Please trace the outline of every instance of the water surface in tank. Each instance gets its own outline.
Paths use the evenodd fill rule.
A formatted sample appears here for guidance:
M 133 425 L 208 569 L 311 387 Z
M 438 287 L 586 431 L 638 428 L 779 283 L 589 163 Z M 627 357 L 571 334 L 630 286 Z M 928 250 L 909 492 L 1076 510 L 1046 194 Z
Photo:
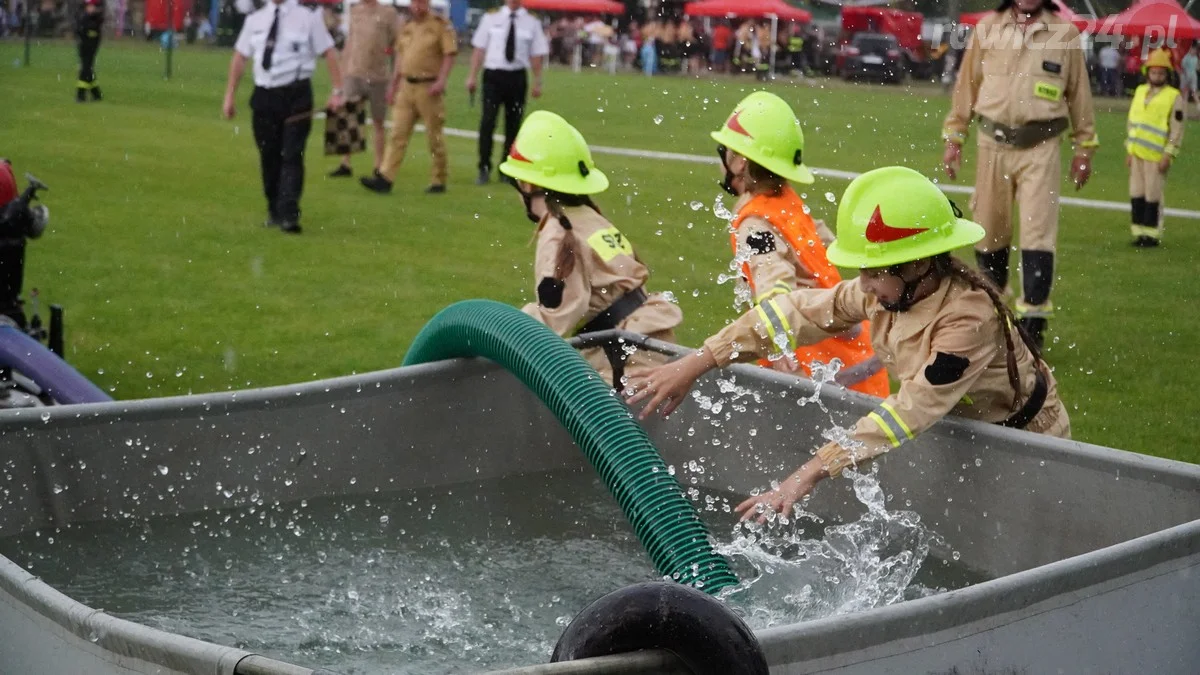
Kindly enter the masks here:
M 567 622 L 590 601 L 623 585 L 659 578 L 616 504 L 592 471 L 528 475 L 437 489 L 253 506 L 145 521 L 124 520 L 37 531 L 0 541 L 0 552 L 79 602 L 145 625 L 313 667 L 320 666 L 342 673 L 447 673 L 544 663 Z M 887 510 L 877 483 L 867 475 L 854 478 L 857 495 L 869 507 L 859 522 L 834 525 L 803 518 L 785 527 L 736 528 L 729 495 L 690 488 L 689 493 L 747 586 L 725 598 L 755 629 L 888 604 L 979 581 L 979 575 L 926 555 L 937 534 L 928 532 L 911 512 Z

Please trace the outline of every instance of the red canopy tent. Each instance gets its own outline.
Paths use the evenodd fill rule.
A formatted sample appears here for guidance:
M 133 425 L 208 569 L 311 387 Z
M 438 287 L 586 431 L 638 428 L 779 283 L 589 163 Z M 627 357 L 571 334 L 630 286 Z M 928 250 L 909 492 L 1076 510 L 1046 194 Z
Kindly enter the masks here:
M 843 35 L 847 36 L 862 32 L 874 32 L 891 34 L 896 37 L 901 47 L 916 55 L 921 49 L 921 32 L 924 16 L 919 13 L 880 7 L 846 5 L 841 10 L 841 23 Z
M 812 14 L 805 10 L 794 7 L 781 0 L 703 0 L 687 3 L 684 7 L 684 14 L 688 16 L 703 17 L 763 18 L 773 15 L 781 21 L 796 21 L 806 23 L 812 21 Z
M 1076 13 L 1067 6 L 1063 0 L 1052 0 L 1057 8 L 1057 15 L 1062 18 L 1071 21 L 1082 30 L 1087 30 L 1089 20 Z M 979 12 L 960 14 L 959 22 L 964 25 L 975 25 L 984 17 L 992 12 L 992 10 Z
M 1087 30 L 1098 34 L 1131 37 L 1140 37 L 1156 42 L 1176 42 L 1200 38 L 1200 22 L 1193 18 L 1175 0 L 1143 0 L 1123 12 L 1105 17 L 1088 21 Z
M 615 0 L 524 0 L 522 4 L 527 10 L 539 11 L 571 12 L 585 14 L 621 14 L 625 11 L 625 7 L 622 3 Z

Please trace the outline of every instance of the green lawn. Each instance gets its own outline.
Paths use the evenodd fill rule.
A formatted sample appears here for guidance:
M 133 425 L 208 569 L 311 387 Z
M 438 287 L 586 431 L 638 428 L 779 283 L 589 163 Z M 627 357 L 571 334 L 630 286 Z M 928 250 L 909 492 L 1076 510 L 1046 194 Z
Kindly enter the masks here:
M 100 51 L 98 71 L 106 102 L 74 104 L 75 56 L 69 43 L 38 44 L 30 68 L 21 67 L 22 45 L 0 42 L 1 155 L 50 184 L 51 230 L 29 249 L 27 285 L 66 307 L 68 360 L 118 398 L 127 399 L 259 387 L 396 366 L 418 329 L 444 305 L 480 296 L 518 305 L 531 297 L 531 228 L 511 187 L 473 185 L 474 141 L 450 138 L 450 194 L 424 196 L 429 169 L 424 137 L 418 136 L 392 196 L 373 196 L 351 182 L 324 178 L 334 161 L 321 155 L 319 133 L 311 137 L 302 237 L 287 237 L 261 226 L 264 214 L 247 105 L 250 83 L 243 82 L 237 119 L 227 123 L 218 115 L 229 52 L 186 48 L 175 54 L 173 79 L 163 80 L 163 57 L 154 44 L 107 41 Z M 1200 250 L 1200 222 L 1171 220 L 1164 249 L 1146 252 L 1129 248 L 1125 213 L 1064 207 L 1056 301 L 1060 309 L 1049 351 L 1078 439 L 1193 462 L 1200 461 L 1200 431 L 1187 414 L 1200 339 L 1195 253 Z M 714 166 L 602 156 L 597 158 L 614 185 L 599 201 L 653 268 L 652 290 L 673 290 L 685 311 L 681 341 L 694 345 L 732 317 L 732 290 L 715 282 L 730 260 L 725 226 L 708 211 L 718 192 Z M 708 136 L 754 83 L 745 79 L 698 80 L 551 71 L 539 107 L 559 111 L 595 144 L 711 155 L 714 145 Z M 897 88 L 827 82 L 824 86 L 782 83 L 769 87 L 793 103 L 804 121 L 808 161 L 814 166 L 857 171 L 900 162 L 934 175 L 940 160 L 939 130 L 948 102 L 936 87 Z M 1126 202 L 1126 177 L 1119 145 L 1124 114 L 1108 104 L 1099 119 L 1103 147 L 1093 182 L 1079 196 Z M 1172 177 L 1169 206 L 1200 210 L 1200 195 L 1183 187 L 1200 165 L 1187 147 Z M 450 127 L 472 128 L 478 120 L 461 86 L 466 68 L 459 64 L 448 101 Z M 844 181 L 821 179 L 807 191 L 812 209 L 831 222 Z M 369 169 L 369 159 L 359 156 L 355 168 Z M 317 95 L 328 92 L 322 70 Z

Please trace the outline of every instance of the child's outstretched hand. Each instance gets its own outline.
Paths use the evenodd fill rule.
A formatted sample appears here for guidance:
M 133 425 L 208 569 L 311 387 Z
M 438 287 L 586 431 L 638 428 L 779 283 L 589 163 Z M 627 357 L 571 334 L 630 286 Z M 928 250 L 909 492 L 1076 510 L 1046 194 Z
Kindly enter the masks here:
M 704 349 L 691 353 L 679 360 L 659 366 L 639 374 L 628 376 L 625 391 L 627 404 L 633 405 L 648 399 L 638 418 L 644 420 L 656 410 L 661 408 L 661 413 L 665 417 L 676 409 L 697 379 L 717 365 L 710 353 Z
M 741 515 L 740 522 L 756 517 L 759 523 L 765 523 L 772 513 L 790 513 L 794 504 L 808 495 L 827 474 L 820 459 L 816 458 L 808 462 L 785 480 L 776 488 L 768 492 L 748 498 L 734 508 Z

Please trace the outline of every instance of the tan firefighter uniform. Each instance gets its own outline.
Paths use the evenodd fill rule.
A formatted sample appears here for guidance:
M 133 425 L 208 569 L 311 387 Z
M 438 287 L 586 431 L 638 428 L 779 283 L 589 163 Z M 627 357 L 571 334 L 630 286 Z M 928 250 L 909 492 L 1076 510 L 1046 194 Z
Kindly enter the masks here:
M 943 133 L 944 140 L 962 145 L 972 119 L 977 120 L 978 151 L 975 193 L 971 201 L 973 219 L 984 227 L 987 234 L 975 247 L 979 266 L 1002 290 L 1007 285 L 1014 199 L 1019 205 L 1023 295 L 1016 307 L 1018 317 L 1040 342 L 1045 320 L 1053 315 L 1050 299 L 1057 236 L 1061 174 L 1059 135 L 1070 127 L 1075 153 L 1089 158 L 1098 145 L 1088 73 L 1077 27 L 1045 10 L 1023 32 L 1011 11 L 993 12 L 979 22 L 964 55 Z
M 1131 232 L 1136 244 L 1157 243 L 1161 238 L 1161 218 L 1166 174 L 1159 168 L 1164 156 L 1177 157 L 1182 143 L 1185 124 L 1185 102 L 1179 90 L 1167 85 L 1152 88 L 1147 82 L 1137 88 L 1128 114 L 1126 149 L 1130 158 Z
M 871 344 L 890 372 L 901 383 L 899 391 L 883 400 L 877 408 L 857 422 L 852 437 L 863 445 L 853 451 L 831 442 L 818 451 L 832 477 L 857 462 L 867 461 L 914 438 L 947 414 L 1020 428 L 1062 438 L 1070 437 L 1069 417 L 1057 394 L 1055 379 L 1043 363 L 1037 361 L 1021 339 L 1013 335 L 1022 394 L 1019 410 L 1013 411 L 1013 391 L 1006 366 L 1007 350 L 1001 320 L 987 294 L 956 278 L 946 278 L 933 294 L 919 301 L 907 312 L 888 312 L 853 278 L 826 290 L 801 290 L 776 298 L 776 304 L 798 342 L 810 344 L 851 328 L 865 320 L 870 321 Z M 756 312 L 750 312 L 704 342 L 718 366 L 750 361 L 767 354 L 773 347 L 769 329 Z
M 384 120 L 387 114 L 386 90 L 390 75 L 388 51 L 397 38 L 400 21 L 394 7 L 376 3 L 358 3 L 350 7 L 349 36 L 343 53 L 345 96 L 347 100 L 369 98 L 371 116 L 375 120 Z
M 458 54 L 456 34 L 450 21 L 430 10 L 422 20 L 411 19 L 404 24 L 395 43 L 398 73 L 402 79 L 396 92 L 392 110 L 392 128 L 379 173 L 389 181 L 394 181 L 396 172 L 403 160 L 416 121 L 419 117 L 425 126 L 432 159 L 431 186 L 445 186 L 447 178 L 447 156 L 444 134 L 445 112 L 444 95 L 430 95 L 429 88 L 437 79 L 444 59 Z
M 649 276 L 649 269 L 636 258 L 630 241 L 606 219 L 590 207 L 578 206 L 564 208 L 565 219 L 576 240 L 576 261 L 573 271 L 558 283 L 558 253 L 568 231 L 561 220 L 549 214 L 539 228 L 535 264 L 535 289 L 539 300 L 524 307 L 522 311 L 545 324 L 558 335 L 569 338 L 581 333 L 618 328 L 668 342 L 675 342 L 674 328 L 682 322 L 681 309 L 660 294 L 646 294 L 644 286 Z M 629 356 L 625 366 L 625 376 L 667 361 L 661 355 L 640 351 Z M 602 348 L 583 349 L 582 354 L 611 385 L 613 374 L 609 359 Z M 635 307 L 630 314 L 620 309 Z M 618 319 L 613 325 L 605 317 Z

